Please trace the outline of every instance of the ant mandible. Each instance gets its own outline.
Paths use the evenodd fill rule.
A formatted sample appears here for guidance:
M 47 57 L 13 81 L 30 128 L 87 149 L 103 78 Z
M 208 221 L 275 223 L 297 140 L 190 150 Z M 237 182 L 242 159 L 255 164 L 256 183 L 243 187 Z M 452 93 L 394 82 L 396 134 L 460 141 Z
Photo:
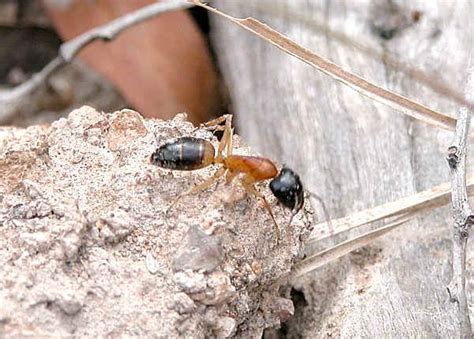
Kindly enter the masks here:
M 221 123 L 225 122 L 224 131 L 222 138 L 218 146 L 217 155 L 214 147 L 210 141 L 204 139 L 192 137 L 183 137 L 175 139 L 159 147 L 151 156 L 151 163 L 167 169 L 180 170 L 193 170 L 205 168 L 213 164 L 223 165 L 215 172 L 213 176 L 182 194 L 170 205 L 169 209 L 183 196 L 196 193 L 209 187 L 225 174 L 227 184 L 240 174 L 244 174 L 240 181 L 246 192 L 257 197 L 261 198 L 274 223 L 277 239 L 280 239 L 280 229 L 274 217 L 273 211 L 264 196 L 256 190 L 254 183 L 273 178 L 270 187 L 273 193 L 280 203 L 287 207 L 292 209 L 293 213 L 289 223 L 303 205 L 303 187 L 298 175 L 288 168 L 283 168 L 279 175 L 275 164 L 265 157 L 237 155 L 232 154 L 232 147 L 233 129 L 231 125 L 232 121 L 232 115 L 226 115 L 205 123 L 204 126 L 216 130 L 222 128 Z M 227 150 L 224 157 L 224 150 Z

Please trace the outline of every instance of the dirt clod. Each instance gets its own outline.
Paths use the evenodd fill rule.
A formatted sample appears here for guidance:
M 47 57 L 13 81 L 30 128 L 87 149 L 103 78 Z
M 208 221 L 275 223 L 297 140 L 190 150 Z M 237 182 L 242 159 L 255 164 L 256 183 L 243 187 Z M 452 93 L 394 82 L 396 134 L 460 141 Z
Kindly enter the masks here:
M 278 244 L 274 240 L 273 221 L 255 197 L 247 197 L 233 204 L 224 204 L 223 197 L 244 192 L 237 183 L 217 185 L 201 193 L 183 197 L 168 214 L 167 207 L 178 195 L 215 173 L 215 166 L 192 172 L 169 171 L 150 165 L 149 158 L 156 148 L 169 139 L 185 135 L 208 139 L 216 146 L 218 142 L 210 132 L 194 128 L 182 114 L 169 121 L 143 119 L 138 113 L 128 110 L 109 114 L 101 113 L 90 107 L 83 107 L 48 126 L 24 129 L 0 128 L 0 232 L 0 336 L 117 336 L 200 337 L 259 336 L 265 327 L 277 325 L 293 311 L 291 306 L 278 294 L 311 226 L 303 215 L 297 216 Z M 271 204 L 278 222 L 283 226 L 291 212 L 278 206 L 265 182 L 256 186 Z M 235 135 L 235 150 L 240 154 L 253 154 Z

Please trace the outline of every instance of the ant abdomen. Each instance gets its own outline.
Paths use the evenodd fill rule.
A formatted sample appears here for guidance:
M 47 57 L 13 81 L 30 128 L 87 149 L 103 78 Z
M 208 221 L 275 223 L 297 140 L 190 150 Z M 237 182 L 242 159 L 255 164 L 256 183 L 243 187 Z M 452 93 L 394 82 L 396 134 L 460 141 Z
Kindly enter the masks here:
M 215 149 L 209 141 L 204 139 L 191 137 L 181 137 L 160 146 L 151 156 L 151 163 L 163 168 L 177 170 L 193 170 L 206 167 L 213 163 L 215 158 Z

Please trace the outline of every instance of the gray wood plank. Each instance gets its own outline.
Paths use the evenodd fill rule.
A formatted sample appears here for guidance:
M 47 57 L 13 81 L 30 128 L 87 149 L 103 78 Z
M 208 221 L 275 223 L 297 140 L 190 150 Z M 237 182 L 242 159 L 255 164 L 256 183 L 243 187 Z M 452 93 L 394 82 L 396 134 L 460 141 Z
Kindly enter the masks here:
M 316 71 L 228 21 L 212 16 L 213 35 L 221 68 L 229 88 L 240 131 L 253 147 L 298 171 L 309 189 L 321 195 L 328 206 L 332 217 L 338 217 L 405 196 L 449 180 L 449 172 L 445 159 L 446 148 L 451 143 L 452 133 L 427 126 L 364 97 Z M 449 207 L 422 216 L 371 246 L 348 256 L 304 278 L 297 287 L 304 292 L 308 305 L 297 308 L 295 318 L 288 323 L 290 333 L 313 337 L 339 336 L 344 337 L 451 337 L 457 334 L 454 308 L 449 304 L 445 286 L 450 279 L 451 218 Z M 430 107 L 455 116 L 457 106 L 404 74 L 337 38 L 332 31 L 345 34 L 351 40 L 408 62 L 416 68 L 441 77 L 451 85 L 462 90 L 473 45 L 472 1 L 464 1 L 323 1 L 223 0 L 212 2 L 217 7 L 237 17 L 251 16 L 268 24 L 305 46 L 369 80 L 410 97 Z M 472 255 L 468 255 L 468 298 L 473 304 Z M 468 159 L 468 169 L 473 168 L 472 147 Z M 412 18 L 418 13 L 422 15 L 417 23 Z

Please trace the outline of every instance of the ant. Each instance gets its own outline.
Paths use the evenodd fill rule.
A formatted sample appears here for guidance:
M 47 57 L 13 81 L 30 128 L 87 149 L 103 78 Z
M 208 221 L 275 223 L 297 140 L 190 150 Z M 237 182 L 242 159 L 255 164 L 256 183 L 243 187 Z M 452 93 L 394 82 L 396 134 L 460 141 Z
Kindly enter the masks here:
M 170 205 L 169 210 L 182 196 L 193 194 L 206 189 L 216 182 L 219 178 L 225 175 L 227 184 L 240 174 L 243 174 L 240 181 L 246 192 L 257 197 L 261 198 L 274 223 L 277 239 L 280 239 L 280 229 L 275 219 L 271 208 L 264 196 L 254 188 L 254 183 L 272 178 L 270 189 L 281 204 L 292 209 L 293 213 L 289 223 L 302 207 L 304 202 L 303 187 L 298 175 L 288 168 L 284 167 L 279 174 L 276 165 L 270 160 L 265 157 L 237 155 L 232 154 L 232 145 L 233 129 L 231 125 L 233 115 L 226 115 L 205 123 L 204 126 L 215 131 L 220 129 L 224 131 L 216 153 L 214 147 L 210 141 L 204 139 L 192 137 L 181 137 L 168 142 L 160 146 L 151 156 L 151 163 L 167 169 L 178 170 L 193 170 L 205 168 L 213 164 L 222 164 L 212 177 L 183 193 Z M 222 154 L 226 149 L 226 155 Z M 225 122 L 224 126 L 219 125 Z

